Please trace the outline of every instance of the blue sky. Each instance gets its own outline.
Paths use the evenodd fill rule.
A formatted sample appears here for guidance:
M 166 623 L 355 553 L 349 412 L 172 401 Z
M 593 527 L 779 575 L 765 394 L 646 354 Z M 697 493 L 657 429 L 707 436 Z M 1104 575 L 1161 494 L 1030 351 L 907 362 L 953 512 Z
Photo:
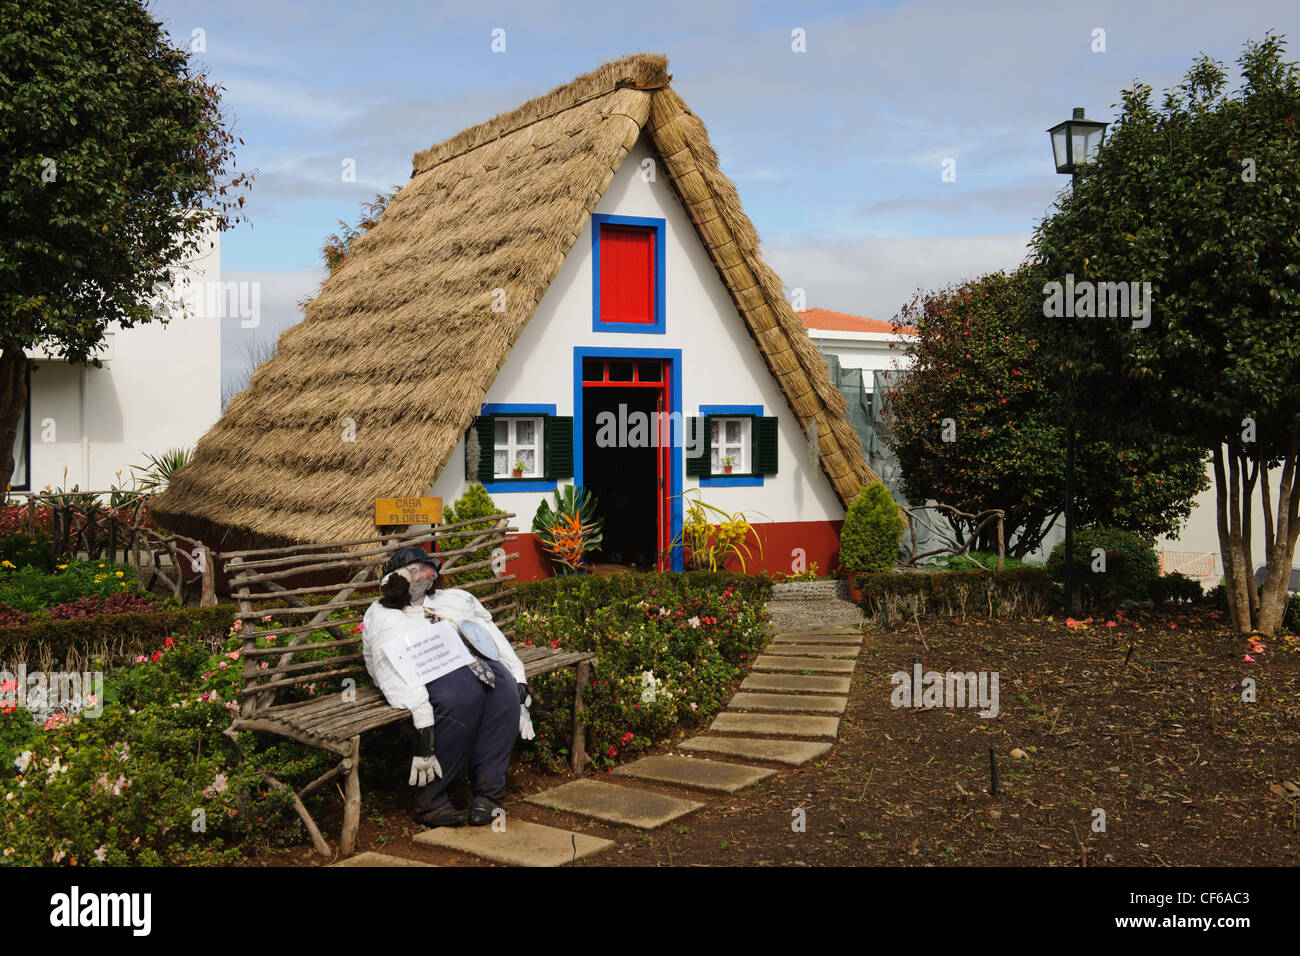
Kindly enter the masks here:
M 225 329 L 226 365 L 238 367 L 247 334 L 270 338 L 301 316 L 295 302 L 315 291 L 323 275 L 318 248 L 340 219 L 355 222 L 363 200 L 409 179 L 412 154 L 621 55 L 643 51 L 667 54 L 674 87 L 700 117 L 762 240 L 765 254 L 786 285 L 806 289 L 807 304 L 889 319 L 916 288 L 939 286 L 1021 261 L 1029 234 L 1068 179 L 1054 172 L 1046 129 L 1083 105 L 1089 117 L 1110 121 L 1122 90 L 1138 77 L 1158 91 L 1175 84 L 1200 51 L 1233 65 L 1246 39 L 1261 39 L 1269 28 L 1289 35 L 1289 59 L 1300 59 L 1300 6 L 1292 0 L 1050 3 L 917 0 L 910 2 L 602 2 L 445 3 L 230 0 L 221 3 L 156 0 L 150 6 L 178 44 L 190 47 L 198 29 L 206 49 L 193 55 L 222 86 L 240 138 L 239 168 L 256 172 L 246 208 L 252 221 L 222 236 L 223 278 L 261 282 L 263 322 L 256 330 Z M 342 182 L 343 160 L 356 160 L 356 183 Z M 806 31 L 806 53 L 791 51 L 794 29 Z M 490 49 L 495 28 L 505 30 L 505 53 Z M 956 182 L 942 181 L 942 163 L 956 160 Z M 1093 52 L 1095 29 L 1105 30 L 1105 52 Z

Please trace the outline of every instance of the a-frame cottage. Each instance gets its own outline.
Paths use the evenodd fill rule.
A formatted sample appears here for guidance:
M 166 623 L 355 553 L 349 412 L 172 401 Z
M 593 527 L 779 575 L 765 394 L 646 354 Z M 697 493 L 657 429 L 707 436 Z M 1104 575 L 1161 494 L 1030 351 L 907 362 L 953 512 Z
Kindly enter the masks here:
M 703 125 L 670 86 L 665 57 L 641 55 L 617 60 L 415 156 L 412 177 L 307 306 L 305 320 L 283 333 L 277 354 L 258 371 L 152 509 L 162 524 L 220 546 L 264 546 L 372 535 L 375 497 L 437 495 L 450 504 L 479 480 L 525 533 L 541 500 L 571 481 L 595 492 L 606 529 L 603 559 L 649 567 L 681 528 L 683 489 L 699 488 L 705 502 L 753 518 L 765 558 L 749 569 L 790 570 L 796 553 L 829 568 L 847 506 L 867 482 L 876 481 L 823 358 L 783 296 L 780 280 L 760 258 L 758 237 L 720 166 Z M 513 570 L 524 580 L 552 573 L 538 545 L 523 533 Z M 669 413 L 674 439 L 657 439 L 657 412 Z M 682 567 L 680 547 L 665 567 Z

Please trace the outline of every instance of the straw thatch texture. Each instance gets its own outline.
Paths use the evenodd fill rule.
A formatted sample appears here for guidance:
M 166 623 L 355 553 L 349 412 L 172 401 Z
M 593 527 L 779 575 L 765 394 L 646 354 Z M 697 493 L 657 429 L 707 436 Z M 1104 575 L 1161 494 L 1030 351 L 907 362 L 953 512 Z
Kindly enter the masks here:
M 669 177 L 804 431 L 816 418 L 822 467 L 845 505 L 876 475 L 867 466 L 841 394 L 830 381 L 824 360 L 783 297 L 779 280 L 759 257 L 757 236 L 707 139 L 704 126 L 668 86 L 667 59 L 644 55 L 618 60 L 415 156 L 412 179 L 389 204 L 378 225 L 361 235 L 306 309 L 305 319 L 282 334 L 278 350 L 198 444 L 193 459 L 151 507 L 161 523 L 211 542 L 274 544 L 359 537 L 373 533 L 373 498 L 422 495 L 442 471 L 525 325 L 643 128 L 661 156 Z

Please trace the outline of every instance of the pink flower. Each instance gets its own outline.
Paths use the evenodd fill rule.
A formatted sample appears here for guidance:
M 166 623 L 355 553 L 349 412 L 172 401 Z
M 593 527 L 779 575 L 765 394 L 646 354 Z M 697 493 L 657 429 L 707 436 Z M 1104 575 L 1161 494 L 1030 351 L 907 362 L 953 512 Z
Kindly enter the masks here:
M 1249 662 L 1254 663 L 1255 661 L 1253 657 L 1249 654 L 1246 654 L 1243 659 L 1244 662 Z
M 240 651 L 236 650 L 227 653 L 226 656 L 229 660 L 238 660 Z
M 1118 626 L 1117 622 L 1113 620 L 1107 621 L 1105 626 L 1109 628 L 1114 628 Z

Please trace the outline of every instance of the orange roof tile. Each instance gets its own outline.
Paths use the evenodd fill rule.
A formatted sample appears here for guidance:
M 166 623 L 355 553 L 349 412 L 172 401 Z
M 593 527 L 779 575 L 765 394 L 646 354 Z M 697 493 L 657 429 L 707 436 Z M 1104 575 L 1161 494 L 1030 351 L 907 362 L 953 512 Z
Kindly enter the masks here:
M 806 328 L 823 331 L 869 332 L 892 334 L 896 331 L 892 322 L 870 318 L 819 308 L 797 311 Z M 899 329 L 898 334 L 916 334 L 912 329 Z

